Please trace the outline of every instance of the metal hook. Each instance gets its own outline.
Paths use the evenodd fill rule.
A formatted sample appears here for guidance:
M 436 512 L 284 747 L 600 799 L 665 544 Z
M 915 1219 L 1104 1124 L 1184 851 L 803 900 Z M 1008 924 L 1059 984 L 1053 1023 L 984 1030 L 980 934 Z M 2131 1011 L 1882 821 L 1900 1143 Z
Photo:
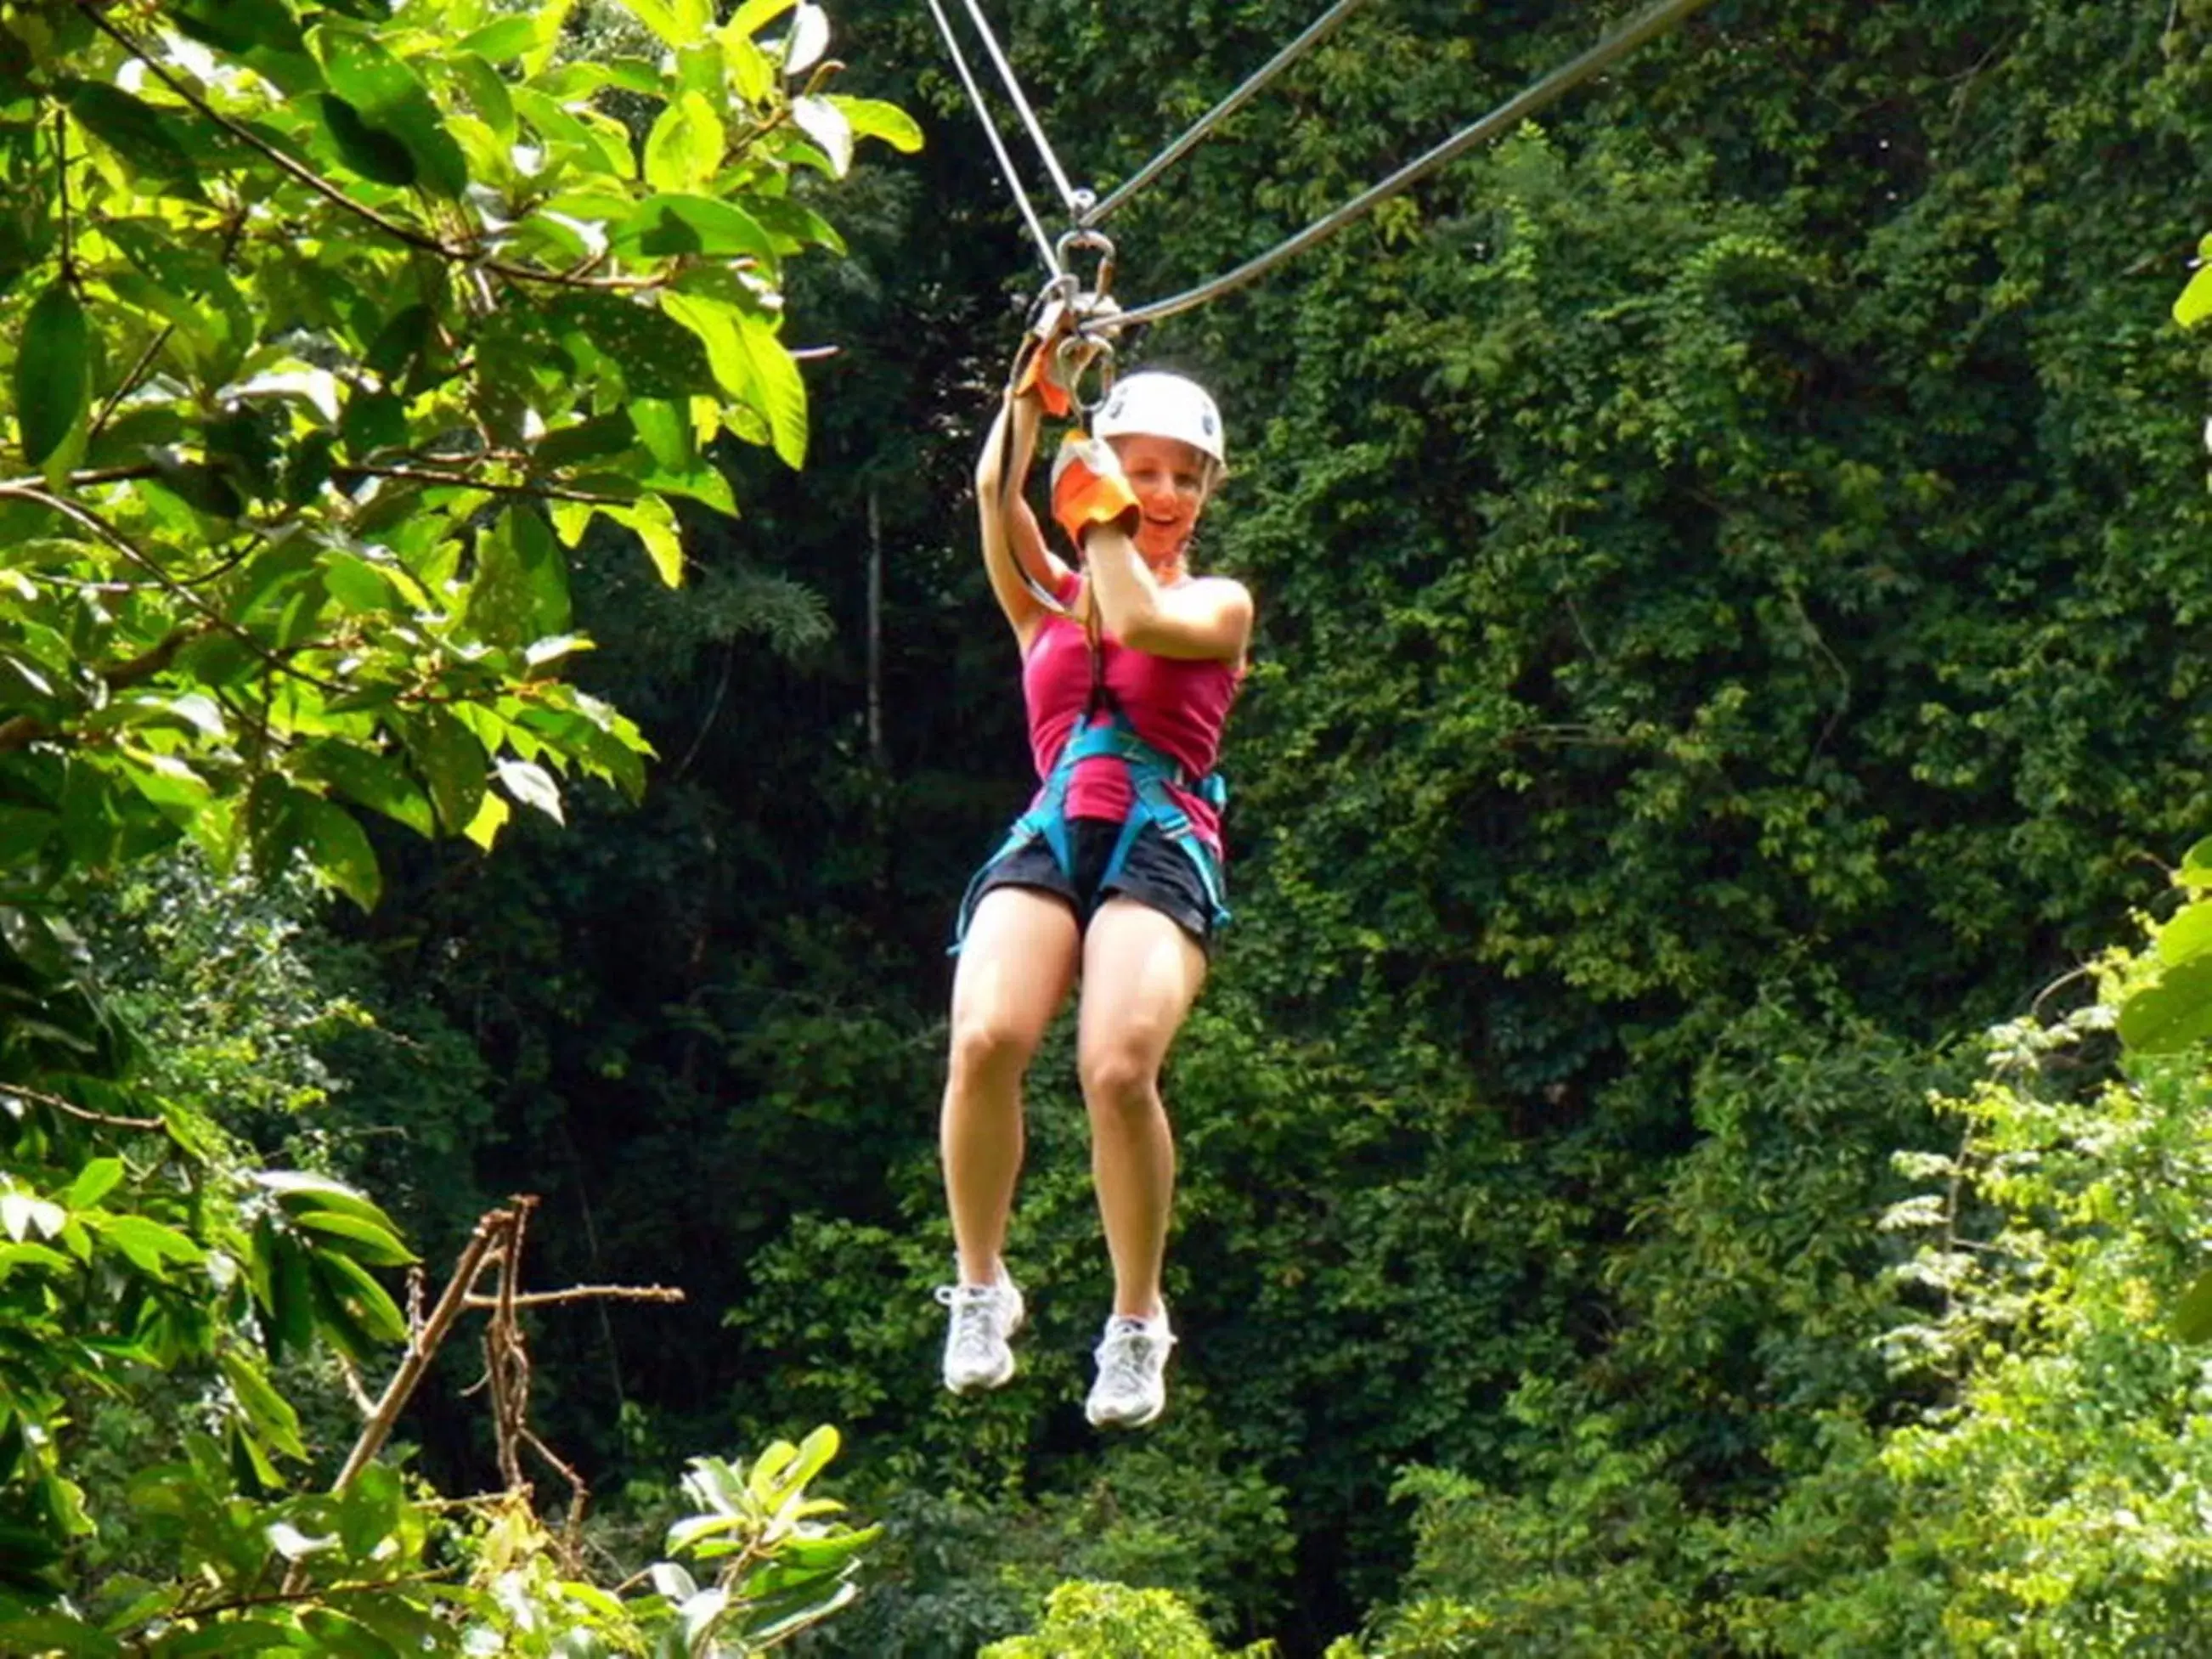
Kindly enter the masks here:
M 1107 339 L 1073 333 L 1063 339 L 1058 348 L 1062 384 L 1066 386 L 1082 427 L 1088 430 L 1094 413 L 1103 404 L 1110 393 L 1115 380 L 1115 356 L 1112 343 Z M 1097 370 L 1097 395 L 1085 399 L 1081 386 L 1085 373 Z
M 1078 228 L 1063 234 L 1055 246 L 1055 261 L 1063 273 L 1072 276 L 1073 256 L 1077 250 L 1090 250 L 1099 255 L 1088 290 L 1084 290 L 1083 298 L 1093 301 L 1105 298 L 1109 294 L 1116 253 L 1113 241 L 1099 231 Z

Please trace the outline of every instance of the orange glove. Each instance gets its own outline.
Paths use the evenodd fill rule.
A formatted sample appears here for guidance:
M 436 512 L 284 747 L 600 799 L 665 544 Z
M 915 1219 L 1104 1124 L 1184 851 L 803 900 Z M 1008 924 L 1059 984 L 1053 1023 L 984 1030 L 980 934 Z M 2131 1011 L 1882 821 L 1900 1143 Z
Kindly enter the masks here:
M 1054 377 L 1053 368 L 1057 342 L 1048 340 L 1030 350 L 1016 382 L 1016 395 L 1036 394 L 1046 412 L 1055 418 L 1065 418 L 1073 411 L 1069 392 Z
M 1133 536 L 1141 519 L 1140 507 L 1123 473 L 1117 455 L 1105 441 L 1072 432 L 1064 438 L 1052 470 L 1051 513 L 1079 550 L 1086 532 L 1099 526 L 1117 525 Z

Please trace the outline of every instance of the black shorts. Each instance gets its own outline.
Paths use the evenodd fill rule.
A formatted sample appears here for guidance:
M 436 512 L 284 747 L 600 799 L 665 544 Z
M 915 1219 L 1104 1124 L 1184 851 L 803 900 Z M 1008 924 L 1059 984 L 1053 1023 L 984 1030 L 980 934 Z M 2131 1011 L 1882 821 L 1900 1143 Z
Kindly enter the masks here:
M 1050 847 L 1041 836 L 987 866 L 975 878 L 968 898 L 969 915 L 988 890 L 1001 886 L 1019 886 L 1048 893 L 1064 901 L 1074 913 L 1079 927 L 1085 927 L 1106 898 L 1116 895 L 1139 902 L 1170 917 L 1210 953 L 1213 931 L 1213 908 L 1193 860 L 1149 822 L 1140 828 L 1119 870 L 1109 881 L 1103 880 L 1105 868 L 1124 826 L 1115 820 L 1078 818 L 1069 822 L 1073 879 L 1062 872 Z

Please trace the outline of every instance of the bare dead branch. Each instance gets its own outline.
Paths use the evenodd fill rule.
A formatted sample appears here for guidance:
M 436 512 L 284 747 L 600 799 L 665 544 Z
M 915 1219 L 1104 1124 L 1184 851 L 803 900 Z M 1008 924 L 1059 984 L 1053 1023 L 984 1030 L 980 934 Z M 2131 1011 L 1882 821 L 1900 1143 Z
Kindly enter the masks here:
M 567 1304 L 597 1299 L 625 1300 L 677 1304 L 685 1300 L 685 1293 L 680 1289 L 665 1286 L 579 1285 L 556 1291 L 523 1292 L 514 1294 L 506 1304 L 516 1308 Z M 499 1297 L 472 1294 L 465 1304 L 471 1310 L 488 1310 L 501 1305 Z

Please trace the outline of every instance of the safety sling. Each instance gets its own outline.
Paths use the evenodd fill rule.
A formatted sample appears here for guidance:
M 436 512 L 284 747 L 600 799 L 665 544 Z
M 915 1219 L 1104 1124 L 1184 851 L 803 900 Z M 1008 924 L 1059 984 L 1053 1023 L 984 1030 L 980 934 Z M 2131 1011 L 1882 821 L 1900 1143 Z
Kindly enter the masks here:
M 1170 792 L 1170 786 L 1184 788 L 1218 809 L 1226 802 L 1226 785 L 1218 772 L 1194 781 L 1183 767 L 1142 738 L 1109 695 L 1094 697 L 1083 722 L 1070 734 L 1035 804 L 1014 823 L 1006 839 L 972 879 L 961 907 L 953 952 L 961 948 L 985 877 L 1006 857 L 1042 838 L 1071 884 L 1075 880 L 1072 838 L 1066 805 L 1076 769 L 1085 760 L 1103 757 L 1118 760 L 1127 772 L 1133 803 L 1099 880 L 1102 889 L 1120 873 L 1139 835 L 1148 823 L 1190 859 L 1206 895 L 1212 924 L 1217 929 L 1230 921 L 1219 862 Z

